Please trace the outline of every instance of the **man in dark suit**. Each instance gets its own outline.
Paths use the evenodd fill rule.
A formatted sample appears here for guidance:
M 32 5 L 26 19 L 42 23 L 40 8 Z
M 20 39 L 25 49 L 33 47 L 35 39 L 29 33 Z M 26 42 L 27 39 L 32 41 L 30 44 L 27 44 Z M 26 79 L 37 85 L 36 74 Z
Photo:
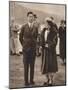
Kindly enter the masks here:
M 36 28 L 33 22 L 34 20 L 33 12 L 28 12 L 27 14 L 27 18 L 28 22 L 24 25 L 22 26 L 20 34 L 19 39 L 23 47 L 23 55 L 24 69 L 24 79 L 26 87 L 28 84 L 29 86 L 28 78 L 29 68 L 30 66 L 30 84 L 33 85 L 34 83 L 33 78 L 34 80 L 34 68 L 36 53 L 36 43 L 38 31 L 38 30 L 37 26 Z
M 59 32 L 60 44 L 60 49 L 59 47 L 60 51 L 60 56 L 63 62 L 62 64 L 64 65 L 66 63 L 65 58 L 66 60 L 66 25 L 64 24 L 66 24 L 64 20 L 61 20 L 61 23 L 59 28 Z

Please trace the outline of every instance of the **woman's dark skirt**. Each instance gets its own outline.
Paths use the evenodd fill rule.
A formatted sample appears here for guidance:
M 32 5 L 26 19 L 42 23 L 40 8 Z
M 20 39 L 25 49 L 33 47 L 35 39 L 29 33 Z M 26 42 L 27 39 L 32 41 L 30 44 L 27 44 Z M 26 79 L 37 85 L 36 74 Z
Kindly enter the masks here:
M 44 48 L 42 52 L 42 65 L 41 70 L 42 68 L 42 74 L 49 73 L 54 73 L 58 71 L 57 59 L 56 52 L 55 48 L 49 48 L 51 49 L 45 48 Z

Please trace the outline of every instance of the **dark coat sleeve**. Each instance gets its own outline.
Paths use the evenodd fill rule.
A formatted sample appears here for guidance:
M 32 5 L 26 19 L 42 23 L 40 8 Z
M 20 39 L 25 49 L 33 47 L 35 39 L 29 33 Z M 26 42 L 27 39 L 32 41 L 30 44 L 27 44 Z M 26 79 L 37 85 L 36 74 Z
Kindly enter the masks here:
M 50 31 L 51 31 L 49 35 L 49 38 L 47 42 L 48 42 L 49 48 L 55 48 L 57 44 L 58 39 L 57 34 L 56 28 L 54 27 L 52 27 Z
M 53 40 L 54 44 L 55 47 L 57 44 L 58 39 L 57 34 L 58 33 L 56 33 Z
M 45 42 L 44 37 L 44 33 L 46 29 L 47 28 L 44 28 L 41 33 L 40 39 L 40 43 L 43 48 L 45 44 L 44 40 Z
M 21 31 L 19 35 L 19 39 L 22 46 L 23 46 L 23 42 L 24 30 L 24 26 L 22 26 Z
M 52 43 L 50 46 L 51 47 L 56 47 L 58 39 L 57 34 L 57 32 L 54 32 L 54 35 Z
M 58 27 L 55 23 L 56 32 L 58 33 Z

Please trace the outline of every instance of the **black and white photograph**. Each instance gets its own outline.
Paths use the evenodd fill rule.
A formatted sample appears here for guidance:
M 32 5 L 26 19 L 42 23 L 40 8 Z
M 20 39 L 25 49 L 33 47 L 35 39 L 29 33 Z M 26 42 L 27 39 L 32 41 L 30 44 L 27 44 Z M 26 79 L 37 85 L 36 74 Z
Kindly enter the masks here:
M 66 86 L 66 4 L 46 3 L 27 2 L 21 1 L 9 1 L 9 88 L 12 89 L 22 88 L 47 87 L 62 86 Z

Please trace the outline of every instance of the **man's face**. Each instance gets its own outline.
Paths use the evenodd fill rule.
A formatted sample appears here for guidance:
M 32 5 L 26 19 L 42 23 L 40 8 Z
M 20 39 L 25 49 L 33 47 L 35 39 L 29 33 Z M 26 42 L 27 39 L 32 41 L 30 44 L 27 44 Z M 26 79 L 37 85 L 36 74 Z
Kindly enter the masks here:
M 61 26 L 64 27 L 64 23 L 62 23 Z
M 28 17 L 28 22 L 32 23 L 33 21 L 33 14 L 29 14 Z
M 14 25 L 14 20 L 11 20 L 11 25 Z
M 34 21 L 37 21 L 37 18 L 34 17 Z

